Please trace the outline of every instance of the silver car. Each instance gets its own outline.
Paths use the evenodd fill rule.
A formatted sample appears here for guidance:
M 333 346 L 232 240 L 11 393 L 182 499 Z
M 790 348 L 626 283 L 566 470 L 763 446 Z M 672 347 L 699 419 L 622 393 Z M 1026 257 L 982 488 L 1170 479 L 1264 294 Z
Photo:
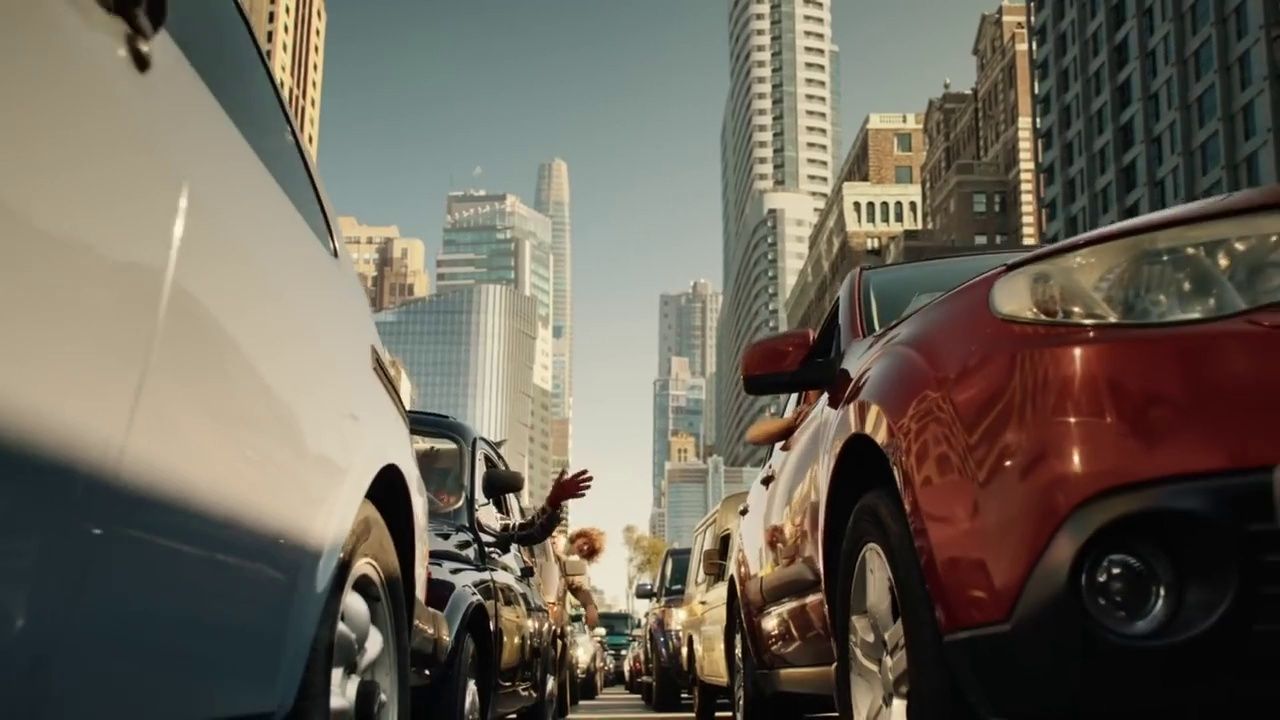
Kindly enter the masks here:
M 17 718 L 163 718 L 297 715 L 407 717 L 410 643 L 412 619 L 423 612 L 427 502 L 411 451 L 405 416 L 362 293 L 271 76 L 235 1 L 149 1 L 41 0 L 0 5 L 0 230 L 4 236 L 0 275 L 0 672 L 0 715 Z

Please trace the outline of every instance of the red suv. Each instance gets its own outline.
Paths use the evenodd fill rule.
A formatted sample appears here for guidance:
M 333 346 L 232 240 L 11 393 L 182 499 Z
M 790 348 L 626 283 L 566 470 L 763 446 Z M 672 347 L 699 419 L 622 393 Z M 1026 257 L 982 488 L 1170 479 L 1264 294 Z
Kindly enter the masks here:
M 1209 199 L 1125 222 L 1033 252 L 974 255 L 855 270 L 846 280 L 823 326 L 760 340 L 745 351 L 742 382 L 749 395 L 790 395 L 785 417 L 756 424 L 750 440 L 773 448 L 744 512 L 732 594 L 738 622 L 731 632 L 736 718 L 774 717 L 779 693 L 833 694 L 844 718 L 913 717 L 1086 717 L 1167 709 L 1209 718 L 1242 698 L 1266 694 L 1274 710 L 1280 661 L 1280 483 L 1272 478 L 1280 450 L 1280 186 Z

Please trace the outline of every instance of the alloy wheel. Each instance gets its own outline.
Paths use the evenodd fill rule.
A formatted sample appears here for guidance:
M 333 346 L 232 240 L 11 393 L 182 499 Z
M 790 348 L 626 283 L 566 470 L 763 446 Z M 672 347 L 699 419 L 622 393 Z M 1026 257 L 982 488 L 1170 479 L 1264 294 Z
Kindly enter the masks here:
M 906 720 L 909 687 L 907 646 L 895 581 L 883 550 L 876 543 L 868 543 L 860 552 L 854 572 L 850 598 L 848 642 L 849 646 L 851 704 L 855 720 Z
M 330 716 L 335 719 L 381 719 L 398 717 L 401 699 L 398 695 L 397 662 L 401 650 L 397 644 L 387 586 L 377 565 L 367 558 L 360 560 L 352 567 L 343 592 L 338 620 L 335 628 L 330 683 Z

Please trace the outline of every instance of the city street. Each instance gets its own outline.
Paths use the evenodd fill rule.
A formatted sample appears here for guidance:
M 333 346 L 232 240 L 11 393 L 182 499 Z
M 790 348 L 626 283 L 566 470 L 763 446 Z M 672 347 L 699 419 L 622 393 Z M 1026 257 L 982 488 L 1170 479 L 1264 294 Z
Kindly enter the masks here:
M 614 720 L 627 720 L 633 718 L 659 719 L 670 718 L 693 718 L 691 702 L 686 699 L 680 712 L 672 713 L 656 713 L 645 706 L 639 695 L 629 693 L 621 685 L 605 688 L 604 692 L 597 700 L 583 700 L 573 710 L 569 718 L 594 718 Z M 732 714 L 729 709 L 728 702 L 723 702 L 721 712 L 717 713 L 716 718 L 731 718 Z
M 656 713 L 645 706 L 639 695 L 629 693 L 620 685 L 607 688 L 597 700 L 584 701 L 574 708 L 569 718 L 594 718 L 614 720 L 646 719 L 693 718 L 692 705 L 686 698 L 679 713 Z M 722 701 L 720 710 L 715 718 L 733 718 L 727 701 Z M 810 718 L 828 718 L 836 715 L 811 715 Z

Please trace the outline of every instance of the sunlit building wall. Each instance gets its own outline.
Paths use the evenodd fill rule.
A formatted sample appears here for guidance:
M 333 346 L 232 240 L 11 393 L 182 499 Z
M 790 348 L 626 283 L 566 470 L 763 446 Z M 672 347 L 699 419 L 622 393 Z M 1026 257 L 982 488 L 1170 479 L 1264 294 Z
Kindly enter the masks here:
M 303 145 L 314 162 L 317 155 L 323 79 L 327 18 L 325 0 L 240 0 L 251 26 L 301 134 Z
M 552 282 L 552 368 L 551 391 L 552 439 L 553 462 L 559 467 L 569 466 L 572 449 L 571 421 L 572 417 L 572 378 L 573 364 L 572 341 L 572 231 L 571 198 L 568 164 L 564 160 L 557 158 L 539 165 L 534 207 L 551 221 L 550 241 L 553 261 Z

